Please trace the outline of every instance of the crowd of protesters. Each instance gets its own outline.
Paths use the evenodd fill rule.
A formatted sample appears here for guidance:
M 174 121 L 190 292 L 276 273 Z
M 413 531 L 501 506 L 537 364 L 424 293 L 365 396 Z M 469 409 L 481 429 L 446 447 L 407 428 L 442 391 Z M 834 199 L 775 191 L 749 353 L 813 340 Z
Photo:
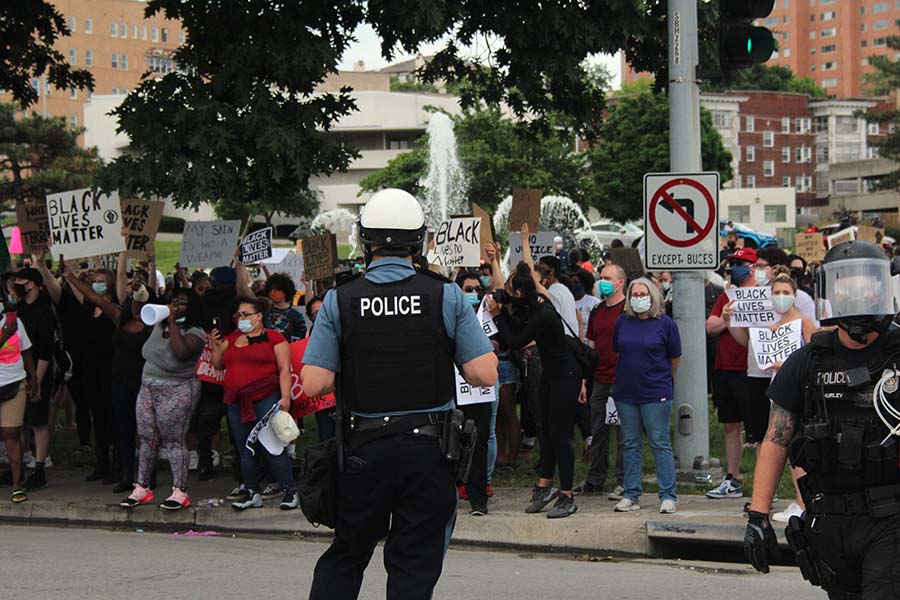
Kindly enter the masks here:
M 324 290 L 299 291 L 290 276 L 240 265 L 191 272 L 177 266 L 169 277 L 158 271 L 154 258 L 132 264 L 123 252 L 114 271 L 30 256 L 18 269 L 4 274 L 6 312 L 0 323 L 0 425 L 8 470 L 0 471 L 0 485 L 11 485 L 14 503 L 52 483 L 50 450 L 57 413 L 72 402 L 80 451 L 93 452 L 93 467 L 85 479 L 124 495 L 120 506 L 130 509 L 154 501 L 158 459 L 165 458 L 171 469 L 172 487 L 159 506 L 174 512 L 192 504 L 188 495 L 189 472 L 196 469 L 202 481 L 224 475 L 218 440 L 225 435 L 232 441 L 235 488 L 227 495 L 236 511 L 262 507 L 264 499 L 279 498 L 282 510 L 298 508 L 294 469 L 297 456 L 290 447 L 279 454 L 254 441 L 259 423 L 278 410 L 294 414 L 292 354 L 302 357 Z M 456 281 L 473 310 L 490 314 L 497 329 L 491 339 L 500 362 L 495 401 L 460 407 L 478 428 L 473 461 L 467 480 L 458 482 L 460 499 L 469 500 L 473 516 L 487 515 L 494 473 L 517 470 L 523 452 L 537 450 L 536 481 L 525 511 L 560 518 L 574 514 L 578 495 L 607 494 L 617 513 L 641 509 L 644 439 L 653 451 L 660 513 L 676 513 L 676 463 L 670 439 L 675 376 L 682 354 L 679 331 L 672 319 L 674 280 L 669 272 L 630 272 L 609 253 L 593 257 L 583 248 L 564 248 L 559 237 L 556 254 L 533 259 L 526 244 L 522 262 L 503 269 L 500 245 L 488 245 L 482 266 L 444 273 Z M 761 370 L 748 349 L 748 329 L 734 327 L 726 287 L 770 286 L 779 324 L 801 320 L 804 343 L 817 328 L 806 260 L 774 246 L 759 250 L 740 244 L 735 231 L 723 236 L 721 270 L 708 275 L 705 288 L 708 371 L 712 401 L 725 435 L 725 479 L 706 495 L 711 499 L 743 497 L 740 466 L 743 451 L 760 443 L 768 420 L 767 386 L 780 365 Z M 319 441 L 335 436 L 333 399 L 314 415 Z M 580 431 L 590 463 L 583 481 L 575 482 L 575 432 Z M 168 308 L 164 317 L 152 325 L 140 316 L 148 304 Z M 199 362 L 207 355 L 205 368 L 223 373 L 220 382 L 200 376 Z M 588 367 L 580 357 L 589 347 L 596 360 Z M 786 515 L 803 511 L 799 496 Z M 363 267 L 349 262 L 351 273 Z

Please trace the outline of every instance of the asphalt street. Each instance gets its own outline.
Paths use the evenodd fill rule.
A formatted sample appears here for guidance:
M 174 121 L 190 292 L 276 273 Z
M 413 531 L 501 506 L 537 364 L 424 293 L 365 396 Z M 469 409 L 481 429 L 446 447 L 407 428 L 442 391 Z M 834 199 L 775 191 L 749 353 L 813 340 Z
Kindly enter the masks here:
M 133 596 L 145 599 L 303 598 L 307 595 L 316 559 L 326 547 L 324 543 L 291 539 L 231 537 L 175 537 L 170 534 L 27 526 L 0 526 L 0 598 L 46 600 L 81 598 L 99 600 Z M 826 597 L 803 581 L 795 568 L 774 568 L 772 573 L 763 577 L 743 565 L 678 561 L 593 561 L 567 556 L 526 555 L 485 551 L 451 550 L 434 597 L 460 600 L 558 598 L 664 599 L 727 597 L 731 599 L 788 598 L 795 600 Z M 360 598 L 384 598 L 385 576 L 379 549 L 370 565 Z

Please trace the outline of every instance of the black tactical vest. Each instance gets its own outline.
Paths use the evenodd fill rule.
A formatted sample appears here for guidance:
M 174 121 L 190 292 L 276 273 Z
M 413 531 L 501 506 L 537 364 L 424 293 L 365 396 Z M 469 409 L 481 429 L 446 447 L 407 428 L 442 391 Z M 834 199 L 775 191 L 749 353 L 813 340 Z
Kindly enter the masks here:
M 818 493 L 849 493 L 862 491 L 869 487 L 899 483 L 897 438 L 892 436 L 882 444 L 889 431 L 876 414 L 873 401 L 873 392 L 885 369 L 900 367 L 900 332 L 885 333 L 883 351 L 874 356 L 867 367 L 870 382 L 851 389 L 847 363 L 834 355 L 837 331 L 815 334 L 810 344 L 813 348 L 813 358 L 804 392 L 803 414 L 791 448 L 792 463 L 804 468 L 810 476 L 813 490 Z M 896 381 L 887 385 L 885 391 L 892 404 L 899 407 Z
M 341 329 L 340 351 L 341 363 L 337 389 L 344 406 L 353 412 L 372 413 L 433 410 L 446 404 L 454 398 L 455 380 L 453 368 L 454 344 L 447 334 L 443 319 L 443 287 L 448 280 L 429 272 L 417 271 L 415 275 L 400 281 L 382 284 L 373 283 L 361 276 L 338 286 L 337 292 Z

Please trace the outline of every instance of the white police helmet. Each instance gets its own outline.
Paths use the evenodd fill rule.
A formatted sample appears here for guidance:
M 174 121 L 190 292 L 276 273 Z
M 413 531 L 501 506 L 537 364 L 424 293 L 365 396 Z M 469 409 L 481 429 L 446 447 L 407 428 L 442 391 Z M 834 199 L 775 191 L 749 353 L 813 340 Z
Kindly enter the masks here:
M 401 189 L 389 188 L 380 191 L 373 195 L 361 212 L 357 227 L 359 241 L 365 252 L 366 262 L 370 261 L 373 254 L 385 256 L 416 257 L 422 253 L 427 231 L 424 214 L 421 206 L 414 196 Z

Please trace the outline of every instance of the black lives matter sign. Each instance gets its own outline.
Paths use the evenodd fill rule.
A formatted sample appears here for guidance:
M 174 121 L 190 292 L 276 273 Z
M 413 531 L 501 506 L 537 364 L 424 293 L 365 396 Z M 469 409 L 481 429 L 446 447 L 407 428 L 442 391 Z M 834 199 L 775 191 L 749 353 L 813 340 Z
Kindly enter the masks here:
M 62 254 L 65 258 L 82 258 L 125 251 L 125 242 L 121 235 L 122 222 L 120 201 L 117 193 L 103 194 L 87 189 L 80 189 L 46 196 L 47 215 L 52 243 L 51 252 L 55 260 Z
M 240 262 L 245 265 L 256 264 L 272 257 L 273 235 L 273 227 L 266 227 L 266 228 L 255 231 L 247 235 L 241 240 L 240 247 Z

